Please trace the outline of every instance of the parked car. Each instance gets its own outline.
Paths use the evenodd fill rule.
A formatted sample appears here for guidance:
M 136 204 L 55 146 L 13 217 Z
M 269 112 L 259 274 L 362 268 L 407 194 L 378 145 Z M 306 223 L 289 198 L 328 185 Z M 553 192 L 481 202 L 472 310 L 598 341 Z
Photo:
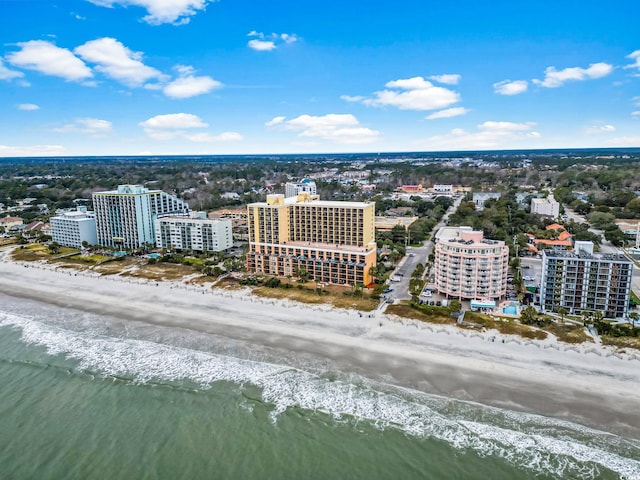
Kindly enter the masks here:
M 522 278 L 526 281 L 534 281 L 535 279 L 535 277 L 531 276 L 525 276 Z

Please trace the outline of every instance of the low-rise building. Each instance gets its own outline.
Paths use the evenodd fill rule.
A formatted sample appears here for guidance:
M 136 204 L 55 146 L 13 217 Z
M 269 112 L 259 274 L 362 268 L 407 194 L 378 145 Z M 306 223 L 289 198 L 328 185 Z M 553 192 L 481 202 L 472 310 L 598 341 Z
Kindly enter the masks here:
M 399 191 L 406 193 L 422 193 L 424 190 L 423 186 L 420 184 L 416 185 L 403 185 L 398 188 Z
M 546 231 L 556 231 L 557 235 L 557 238 L 550 239 L 544 238 L 537 238 L 532 234 L 527 233 L 529 250 L 537 254 L 541 249 L 548 248 L 560 250 L 573 250 L 573 241 L 572 236 L 561 224 L 554 223 L 546 227 Z
M 449 185 L 443 184 L 435 184 L 432 189 L 432 192 L 438 194 L 452 195 L 454 193 L 453 186 L 454 185 L 448 184 Z
M 593 312 L 600 311 L 607 318 L 626 318 L 628 313 L 633 267 L 633 263 L 626 256 L 618 254 L 607 254 L 597 255 L 593 253 L 593 242 L 576 241 L 574 252 L 551 250 L 543 251 L 543 263 L 540 290 L 540 301 L 541 309 L 546 312 L 555 312 L 564 307 L 569 313 L 579 315 L 584 311 Z
M 460 227 L 442 227 L 436 235 L 435 260 L 434 265 L 435 285 L 438 292 L 450 298 L 457 298 L 461 300 L 488 299 L 500 299 L 506 296 L 509 251 L 504 241 L 484 239 L 482 231 L 474 231 L 470 226 Z
M 156 246 L 160 248 L 173 248 L 183 250 L 187 249 L 191 250 L 216 252 L 230 249 L 233 245 L 232 230 L 232 223 L 230 219 L 221 219 L 215 220 L 207 219 L 204 212 L 192 212 L 191 218 L 177 217 L 163 217 L 155 219 Z
M 492 200 L 496 200 L 501 197 L 501 193 L 497 192 L 478 192 L 473 194 L 472 199 L 475 206 L 476 210 L 483 210 L 485 205 L 487 201 Z
M 91 245 L 97 244 L 97 237 L 95 213 L 87 211 L 86 207 L 77 207 L 77 210 L 63 212 L 51 218 L 50 223 L 52 241 L 56 242 L 61 245 L 76 248 L 81 248 L 84 241 Z
M 554 198 L 550 197 L 544 198 L 533 198 L 531 201 L 531 213 L 537 214 L 553 218 L 558 218 L 560 210 L 559 211 L 560 205 Z
M 403 226 L 408 231 L 409 226 L 420 218 L 416 216 L 403 216 L 397 217 L 379 216 L 375 216 L 375 229 L 378 231 L 391 231 L 395 226 L 399 225 Z
M 10 231 L 14 227 L 18 227 L 23 225 L 23 221 L 22 218 L 7 215 L 0 219 L 0 227 L 4 227 L 5 231 Z

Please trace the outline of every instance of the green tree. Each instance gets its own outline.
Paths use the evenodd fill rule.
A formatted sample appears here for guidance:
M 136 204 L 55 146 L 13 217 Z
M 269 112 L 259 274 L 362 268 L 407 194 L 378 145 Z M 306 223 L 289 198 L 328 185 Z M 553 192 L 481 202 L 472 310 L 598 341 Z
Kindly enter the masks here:
M 530 305 L 526 307 L 521 311 L 520 322 L 526 325 L 531 325 L 535 323 L 537 315 L 537 310 L 532 306 Z
M 564 319 L 568 312 L 567 308 L 561 307 L 558 309 L 558 314 L 560 315 L 561 319 L 561 323 L 564 324 Z

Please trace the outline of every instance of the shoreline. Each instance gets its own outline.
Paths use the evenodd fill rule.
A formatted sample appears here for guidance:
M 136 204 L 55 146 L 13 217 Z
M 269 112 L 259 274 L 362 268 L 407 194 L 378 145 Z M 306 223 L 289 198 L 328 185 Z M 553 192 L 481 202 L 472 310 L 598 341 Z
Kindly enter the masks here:
M 275 351 L 329 361 L 343 371 L 356 373 L 372 379 L 433 394 L 486 405 L 567 420 L 602 430 L 640 439 L 640 412 L 637 407 L 637 387 L 640 383 L 640 356 L 620 355 L 607 347 L 565 345 L 552 340 L 534 342 L 518 341 L 495 332 L 480 334 L 446 326 L 421 324 L 417 321 L 397 320 L 379 312 L 371 318 L 356 311 L 336 309 L 328 305 L 316 306 L 252 296 L 245 291 L 208 290 L 172 282 L 141 282 L 115 277 L 85 275 L 78 272 L 59 271 L 36 264 L 25 265 L 0 257 L 0 292 L 10 296 L 121 319 L 202 332 L 269 348 Z

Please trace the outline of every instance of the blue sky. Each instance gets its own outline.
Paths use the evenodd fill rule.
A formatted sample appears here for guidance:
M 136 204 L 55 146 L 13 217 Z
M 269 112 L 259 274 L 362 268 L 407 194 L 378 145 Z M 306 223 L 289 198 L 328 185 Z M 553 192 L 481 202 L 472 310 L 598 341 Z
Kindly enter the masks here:
M 488 149 L 640 146 L 640 2 L 629 0 L 478 1 L 434 2 L 427 0 L 396 2 L 356 1 L 137 0 L 0 0 L 0 156 L 184 154 L 229 154 L 478 150 Z

